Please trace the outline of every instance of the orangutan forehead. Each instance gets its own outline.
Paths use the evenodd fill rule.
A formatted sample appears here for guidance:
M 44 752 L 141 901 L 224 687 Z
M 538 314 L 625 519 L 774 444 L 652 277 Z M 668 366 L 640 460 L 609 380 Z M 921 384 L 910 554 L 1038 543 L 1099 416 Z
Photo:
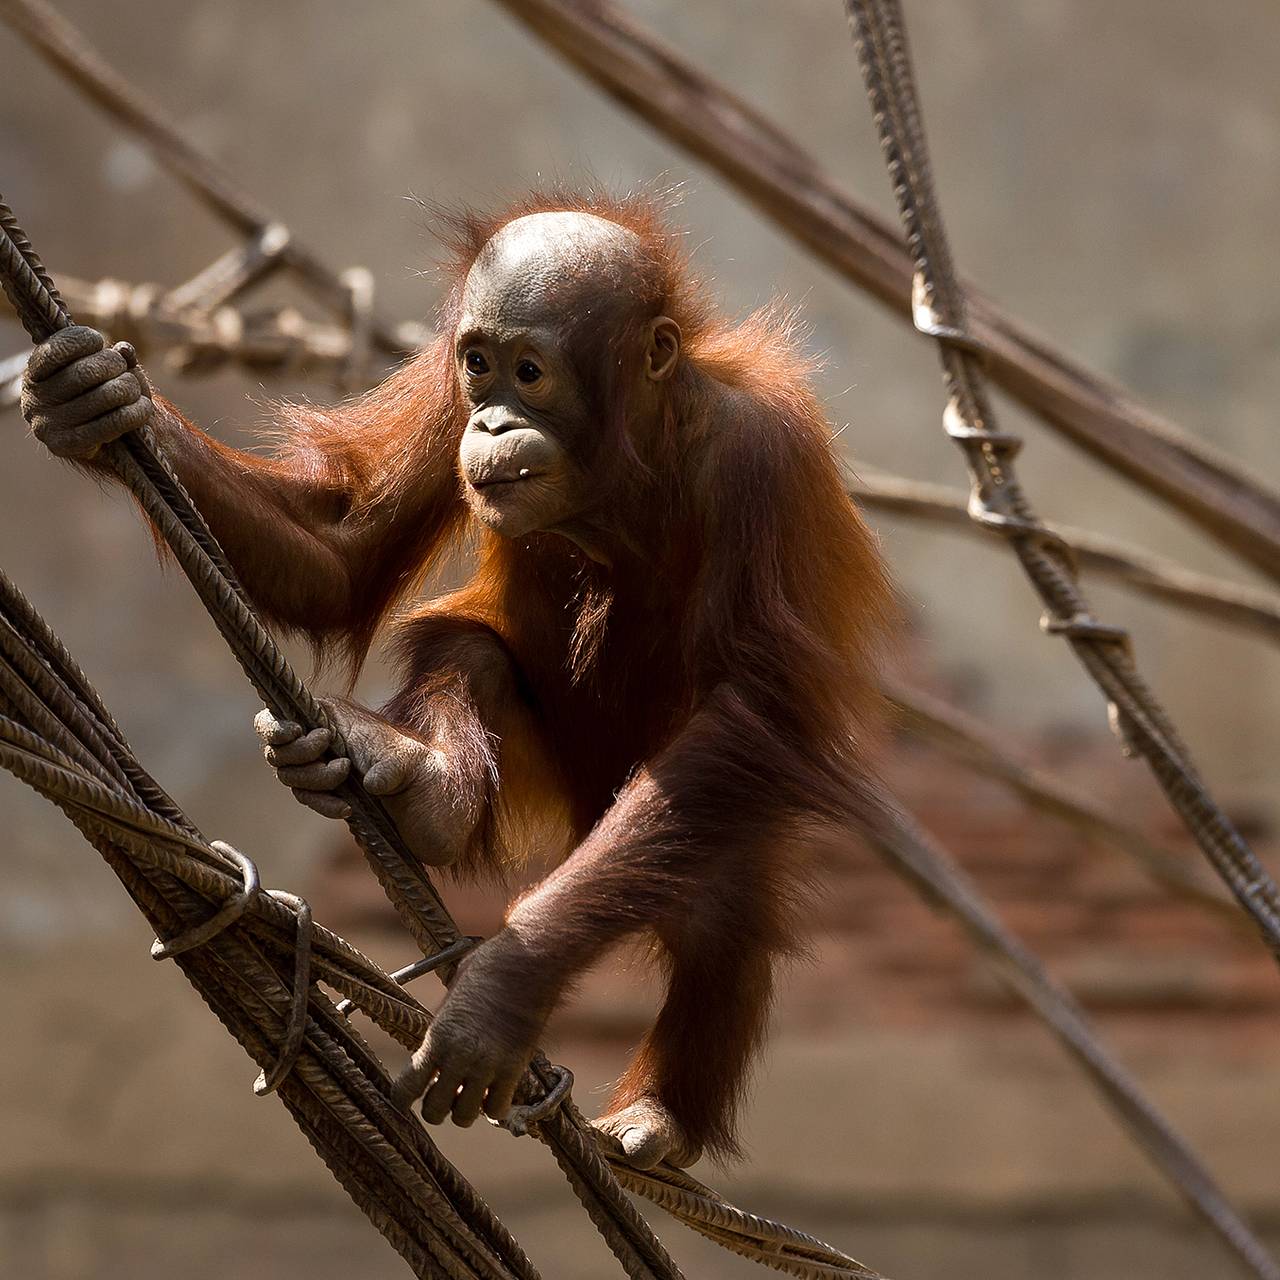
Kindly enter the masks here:
M 561 308 L 580 308 L 618 293 L 634 298 L 638 271 L 645 258 L 641 238 L 627 228 L 596 215 L 567 211 L 530 214 L 507 223 L 483 246 L 467 276 L 463 297 L 463 314 L 486 329 L 543 322 Z

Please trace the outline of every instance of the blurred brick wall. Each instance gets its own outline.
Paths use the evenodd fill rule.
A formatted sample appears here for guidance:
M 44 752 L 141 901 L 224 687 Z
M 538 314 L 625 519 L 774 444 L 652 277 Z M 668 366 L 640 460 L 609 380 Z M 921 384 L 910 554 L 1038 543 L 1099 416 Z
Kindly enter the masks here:
M 927 829 L 938 835 L 1011 929 L 1104 1021 L 1141 1022 L 1174 1035 L 1191 1022 L 1218 1029 L 1224 1053 L 1259 1036 L 1273 1041 L 1280 994 L 1273 960 L 1242 916 L 1233 919 L 1175 895 L 1152 879 L 1127 853 L 1030 808 L 998 783 L 986 780 L 903 734 L 885 752 L 888 784 Z M 809 927 L 814 962 L 799 964 L 789 980 L 782 1018 L 789 1026 L 831 1028 L 868 1022 L 917 1028 L 950 1022 L 962 1027 L 1032 1017 L 996 977 L 958 926 L 925 905 L 916 891 L 873 852 L 855 845 L 822 868 Z M 1023 741 L 1011 747 L 1197 868 L 1203 861 L 1139 762 L 1125 761 L 1111 741 Z M 353 845 L 338 837 L 318 873 L 313 901 L 321 917 L 342 929 L 400 931 L 396 919 Z M 574 1015 L 575 1032 L 633 1039 L 643 1030 L 653 993 L 619 1006 L 617 984 L 604 976 Z M 465 930 L 486 934 L 499 925 L 507 895 L 504 889 L 450 886 L 446 893 Z M 1235 815 L 1264 859 L 1276 853 L 1272 831 L 1246 814 Z

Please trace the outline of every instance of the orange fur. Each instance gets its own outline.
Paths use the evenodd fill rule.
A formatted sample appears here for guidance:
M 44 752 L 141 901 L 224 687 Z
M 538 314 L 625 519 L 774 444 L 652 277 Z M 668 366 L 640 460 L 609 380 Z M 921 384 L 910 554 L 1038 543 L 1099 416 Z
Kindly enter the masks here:
M 657 1096 L 694 1141 L 724 1154 L 735 1149 L 734 1115 L 748 1064 L 765 1028 L 774 960 L 797 946 L 796 900 L 807 878 L 804 850 L 818 831 L 844 828 L 874 794 L 867 744 L 878 714 L 875 670 L 895 609 L 876 543 L 847 496 L 830 448 L 831 430 L 810 385 L 811 363 L 797 351 L 794 316 L 768 308 L 735 325 L 717 313 L 655 199 L 553 192 L 530 196 L 493 217 L 468 213 L 444 218 L 450 286 L 435 343 L 368 394 L 330 408 L 290 405 L 281 412 L 282 450 L 271 460 L 236 453 L 173 421 L 166 439 L 252 596 L 275 623 L 344 649 L 358 665 L 376 629 L 470 528 L 454 460 L 468 414 L 454 377 L 452 339 L 462 280 L 485 242 L 511 218 L 544 210 L 586 211 L 629 227 L 641 240 L 627 279 L 600 285 L 624 293 L 629 314 L 615 333 L 571 335 L 600 411 L 600 441 L 586 463 L 597 483 L 596 518 L 610 528 L 615 552 L 607 569 L 553 533 L 506 541 L 481 531 L 473 576 L 459 591 L 417 607 L 395 625 L 404 685 L 386 711 L 393 720 L 442 744 L 491 815 L 466 858 L 469 871 L 498 865 L 530 830 L 572 852 L 557 871 L 514 905 L 508 918 L 551 1001 L 610 944 L 640 931 L 658 938 L 671 976 L 669 1000 L 620 1086 L 617 1103 Z M 639 396 L 639 327 L 659 312 L 674 318 L 683 333 L 682 363 L 653 408 Z

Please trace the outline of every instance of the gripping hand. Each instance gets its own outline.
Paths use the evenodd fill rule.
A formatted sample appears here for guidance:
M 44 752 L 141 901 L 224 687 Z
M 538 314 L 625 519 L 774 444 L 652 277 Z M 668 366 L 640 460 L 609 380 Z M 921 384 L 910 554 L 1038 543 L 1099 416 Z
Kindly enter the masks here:
M 84 326 L 71 326 L 53 335 L 34 349 L 26 367 L 20 402 L 22 412 L 37 437 L 54 455 L 82 462 L 91 460 L 103 445 L 146 424 L 154 409 L 149 383 L 138 365 L 132 345 L 122 342 L 109 347 L 100 331 Z
M 409 848 L 428 865 L 446 865 L 459 860 L 480 818 L 453 774 L 446 754 L 415 735 L 404 732 L 379 715 L 347 701 L 325 699 L 325 706 L 345 741 L 347 755 L 335 756 L 331 754 L 332 734 L 324 727 L 305 733 L 296 722 L 278 720 L 265 708 L 253 722 L 268 762 L 299 801 L 326 817 L 342 819 L 350 814 L 350 804 L 337 792 L 355 764 L 367 792 L 382 799 Z

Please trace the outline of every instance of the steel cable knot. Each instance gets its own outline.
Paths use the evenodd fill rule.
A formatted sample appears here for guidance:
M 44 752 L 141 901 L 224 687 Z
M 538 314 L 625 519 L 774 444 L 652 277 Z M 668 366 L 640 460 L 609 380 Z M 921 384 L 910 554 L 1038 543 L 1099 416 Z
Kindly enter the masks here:
M 274 1091 L 293 1067 L 301 1048 L 305 1034 L 311 979 L 313 920 L 311 909 L 305 899 L 285 891 L 262 890 L 258 870 L 253 860 L 225 842 L 214 840 L 208 846 L 235 864 L 242 876 L 242 886 L 208 919 L 166 940 L 158 938 L 152 943 L 151 956 L 158 960 L 172 958 L 208 943 L 239 921 L 249 909 L 255 897 L 263 892 L 292 911 L 296 922 L 295 960 L 289 1011 L 279 1054 L 271 1066 L 262 1070 L 253 1085 L 255 1095 L 264 1096 Z
M 1115 646 L 1122 652 L 1127 660 L 1132 661 L 1132 642 L 1128 630 L 1121 626 L 1102 623 L 1089 611 L 1080 611 L 1066 618 L 1057 617 L 1046 611 L 1040 618 L 1040 628 L 1045 634 L 1063 637 L 1072 642 L 1078 641 Z M 1119 743 L 1123 756 L 1134 759 L 1142 753 L 1133 721 L 1113 699 L 1107 699 L 1108 727 Z
M 570 1095 L 574 1080 L 572 1070 L 558 1064 L 546 1063 L 546 1069 L 556 1075 L 556 1080 L 541 1098 L 533 1102 L 515 1105 L 506 1117 L 500 1120 L 490 1118 L 490 1123 L 505 1129 L 517 1137 L 525 1136 L 561 1108 Z
M 1082 640 L 1120 645 L 1127 653 L 1131 652 L 1131 638 L 1126 628 L 1118 625 L 1103 623 L 1088 611 L 1082 611 L 1065 618 L 1056 617 L 1048 613 L 1043 614 L 1040 620 L 1040 628 L 1046 634 L 1065 637 L 1071 640 Z
M 238 921 L 245 912 L 260 889 L 260 878 L 256 865 L 250 858 L 223 841 L 210 841 L 210 848 L 230 859 L 240 870 L 243 883 L 241 889 L 226 901 L 222 907 L 208 920 L 189 928 L 167 940 L 156 938 L 151 947 L 152 958 L 159 960 L 168 959 L 206 943 Z
M 911 296 L 911 314 L 913 327 L 923 335 L 934 339 L 945 345 L 963 351 L 985 367 L 990 359 L 990 349 L 986 343 L 958 324 L 949 323 L 941 319 L 933 300 L 934 291 L 923 272 L 918 270 L 913 274 Z
M 306 1029 L 308 1001 L 310 992 L 313 927 L 312 911 L 306 900 L 297 895 L 279 890 L 267 890 L 267 895 L 293 909 L 296 920 L 295 962 L 292 989 L 291 1006 L 279 1055 L 270 1069 L 263 1069 L 253 1084 L 253 1092 L 260 1097 L 272 1093 L 293 1068 L 302 1047 Z

